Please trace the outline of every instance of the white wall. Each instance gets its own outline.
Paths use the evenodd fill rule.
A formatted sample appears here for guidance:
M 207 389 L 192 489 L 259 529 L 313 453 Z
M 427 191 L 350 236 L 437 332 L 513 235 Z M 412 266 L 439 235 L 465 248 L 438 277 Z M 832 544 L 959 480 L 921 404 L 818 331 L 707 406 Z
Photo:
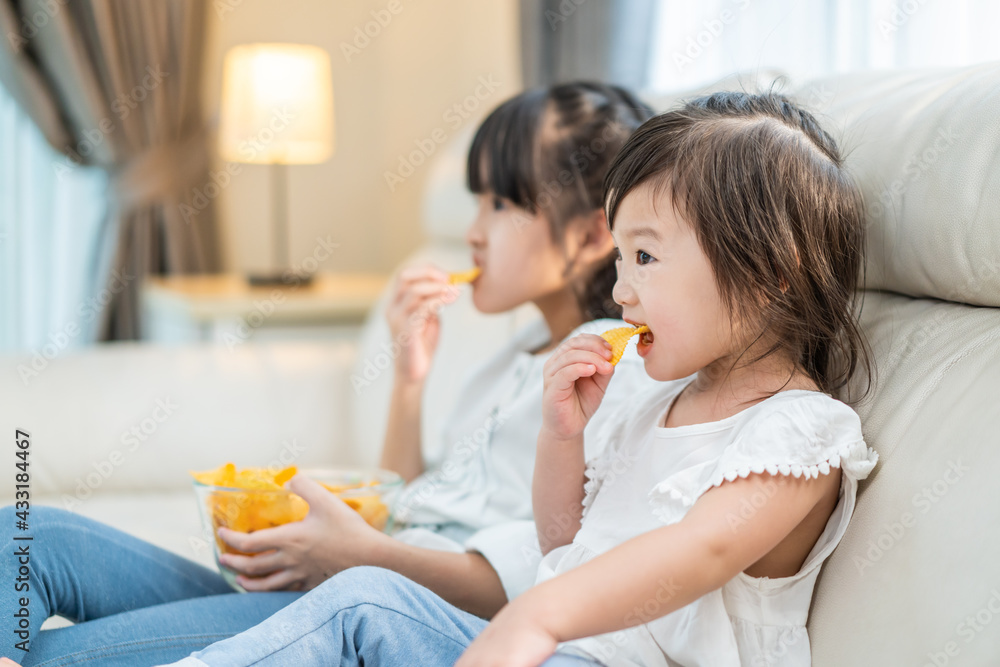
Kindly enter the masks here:
M 322 266 L 328 270 L 389 271 L 421 242 L 420 206 L 426 163 L 391 191 L 384 172 L 400 170 L 399 159 L 417 149 L 416 143 L 454 135 L 460 120 L 462 128 L 479 121 L 491 108 L 520 89 L 516 1 L 399 0 L 395 16 L 387 11 L 391 0 L 212 0 L 204 93 L 207 116 L 217 120 L 223 56 L 235 44 L 263 41 L 311 43 L 325 48 L 331 55 L 336 125 L 336 153 L 323 165 L 289 167 L 291 252 L 299 261 L 313 253 L 317 238 L 329 236 L 340 246 Z M 239 164 L 240 172 L 217 198 L 226 268 L 238 271 L 267 268 L 271 263 L 269 167 Z M 388 22 L 360 49 L 355 44 L 358 29 L 376 31 L 372 11 Z M 452 105 L 464 103 L 475 109 L 466 119 L 459 118 Z M 480 77 L 500 84 L 491 92 L 480 85 Z M 476 87 L 487 99 L 475 101 Z M 215 158 L 214 171 L 226 167 Z

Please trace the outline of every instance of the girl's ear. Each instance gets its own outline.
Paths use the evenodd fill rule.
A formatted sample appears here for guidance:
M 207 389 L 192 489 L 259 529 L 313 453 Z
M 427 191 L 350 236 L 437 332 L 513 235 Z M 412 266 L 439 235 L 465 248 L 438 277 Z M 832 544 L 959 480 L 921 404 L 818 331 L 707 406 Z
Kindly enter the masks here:
M 571 233 L 575 236 L 574 240 L 576 248 L 576 261 L 582 265 L 587 266 L 605 259 L 614 249 L 615 243 L 608 227 L 605 211 L 601 208 L 586 216 L 582 216 L 574 220 Z

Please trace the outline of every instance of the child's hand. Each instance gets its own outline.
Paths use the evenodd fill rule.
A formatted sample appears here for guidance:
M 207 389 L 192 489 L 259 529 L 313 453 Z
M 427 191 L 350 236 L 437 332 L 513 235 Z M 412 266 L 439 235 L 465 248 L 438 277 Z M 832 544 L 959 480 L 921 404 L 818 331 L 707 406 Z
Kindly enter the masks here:
M 568 439 L 580 435 L 599 406 L 615 368 L 609 361 L 612 355 L 610 344 L 599 336 L 591 334 L 581 334 L 561 344 L 546 363 L 544 369 L 543 412 L 543 430 L 556 438 Z
M 424 379 L 429 371 L 432 358 L 438 342 L 440 327 L 438 312 L 442 305 L 454 302 L 459 293 L 459 288 L 449 284 L 447 273 L 433 266 L 427 265 L 403 269 L 397 277 L 393 297 L 387 307 L 386 314 L 393 342 L 399 345 L 400 352 L 396 360 L 397 377 L 405 381 L 419 382 Z
M 368 553 L 382 541 L 390 538 L 369 525 L 359 514 L 317 482 L 302 475 L 297 475 L 288 482 L 288 488 L 309 503 L 309 512 L 304 520 L 249 533 L 220 528 L 218 534 L 225 543 L 240 551 L 256 554 L 251 556 L 225 553 L 219 556 L 220 563 L 238 574 L 237 582 L 249 591 L 310 590 L 338 572 L 353 566 L 369 564 Z
M 555 652 L 558 641 L 540 625 L 531 622 L 510 603 L 496 615 L 492 621 L 470 645 L 455 664 L 455 667 L 536 667 L 541 664 Z

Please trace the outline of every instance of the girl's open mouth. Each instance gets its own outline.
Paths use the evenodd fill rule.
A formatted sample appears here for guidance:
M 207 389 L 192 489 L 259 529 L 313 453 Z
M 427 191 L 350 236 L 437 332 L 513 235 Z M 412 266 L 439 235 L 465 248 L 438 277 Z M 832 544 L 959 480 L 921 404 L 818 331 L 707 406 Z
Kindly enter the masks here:
M 650 330 L 639 335 L 636 345 L 637 352 L 641 358 L 649 353 L 654 341 L 654 335 Z

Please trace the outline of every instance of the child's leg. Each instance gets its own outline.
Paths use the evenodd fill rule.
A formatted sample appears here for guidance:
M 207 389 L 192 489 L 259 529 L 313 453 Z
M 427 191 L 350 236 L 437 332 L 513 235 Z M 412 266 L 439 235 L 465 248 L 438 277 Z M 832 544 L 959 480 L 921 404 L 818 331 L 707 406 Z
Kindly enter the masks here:
M 450 667 L 478 634 L 486 627 L 487 621 L 454 607 L 429 590 L 392 571 L 371 567 L 357 567 L 340 573 L 249 631 L 213 645 L 177 663 L 178 667 L 224 667 L 338 664 L 395 666 Z M 600 663 L 569 655 L 553 655 L 542 667 L 600 667 Z
M 427 589 L 394 572 L 372 567 L 358 567 L 340 573 L 247 632 L 213 645 L 178 663 L 185 666 L 306 665 L 331 664 L 451 666 L 486 625 L 486 621 L 452 606 Z
M 22 664 L 27 667 L 42 665 L 49 667 L 84 664 L 105 667 L 131 667 L 172 662 L 181 659 L 195 651 L 243 632 L 264 621 L 284 607 L 303 596 L 302 592 L 274 592 L 268 593 L 227 594 L 207 596 L 147 607 L 63 628 L 44 631 L 32 639 L 31 652 L 23 657 Z M 0 649 L 0 654 L 10 653 L 9 645 Z
M 22 536 L 15 528 L 16 519 L 14 507 L 0 508 L 0 547 L 7 558 L 22 560 L 26 575 L 18 570 L 23 566 L 15 562 L 15 578 L 22 578 L 16 583 L 29 585 L 29 590 L 17 590 L 13 582 L 0 588 L 0 609 L 4 610 L 0 624 L 0 633 L 9 642 L 1 653 L 10 653 L 11 646 L 20 640 L 19 632 L 33 640 L 38 637 L 41 624 L 50 616 L 61 615 L 78 622 L 99 618 L 138 608 L 189 598 L 233 592 L 220 575 L 195 563 L 100 523 L 60 509 L 38 506 L 31 509 L 30 541 L 13 539 Z M 28 599 L 29 618 L 23 619 L 14 615 L 21 607 L 21 598 Z M 21 657 L 16 650 L 15 661 Z

